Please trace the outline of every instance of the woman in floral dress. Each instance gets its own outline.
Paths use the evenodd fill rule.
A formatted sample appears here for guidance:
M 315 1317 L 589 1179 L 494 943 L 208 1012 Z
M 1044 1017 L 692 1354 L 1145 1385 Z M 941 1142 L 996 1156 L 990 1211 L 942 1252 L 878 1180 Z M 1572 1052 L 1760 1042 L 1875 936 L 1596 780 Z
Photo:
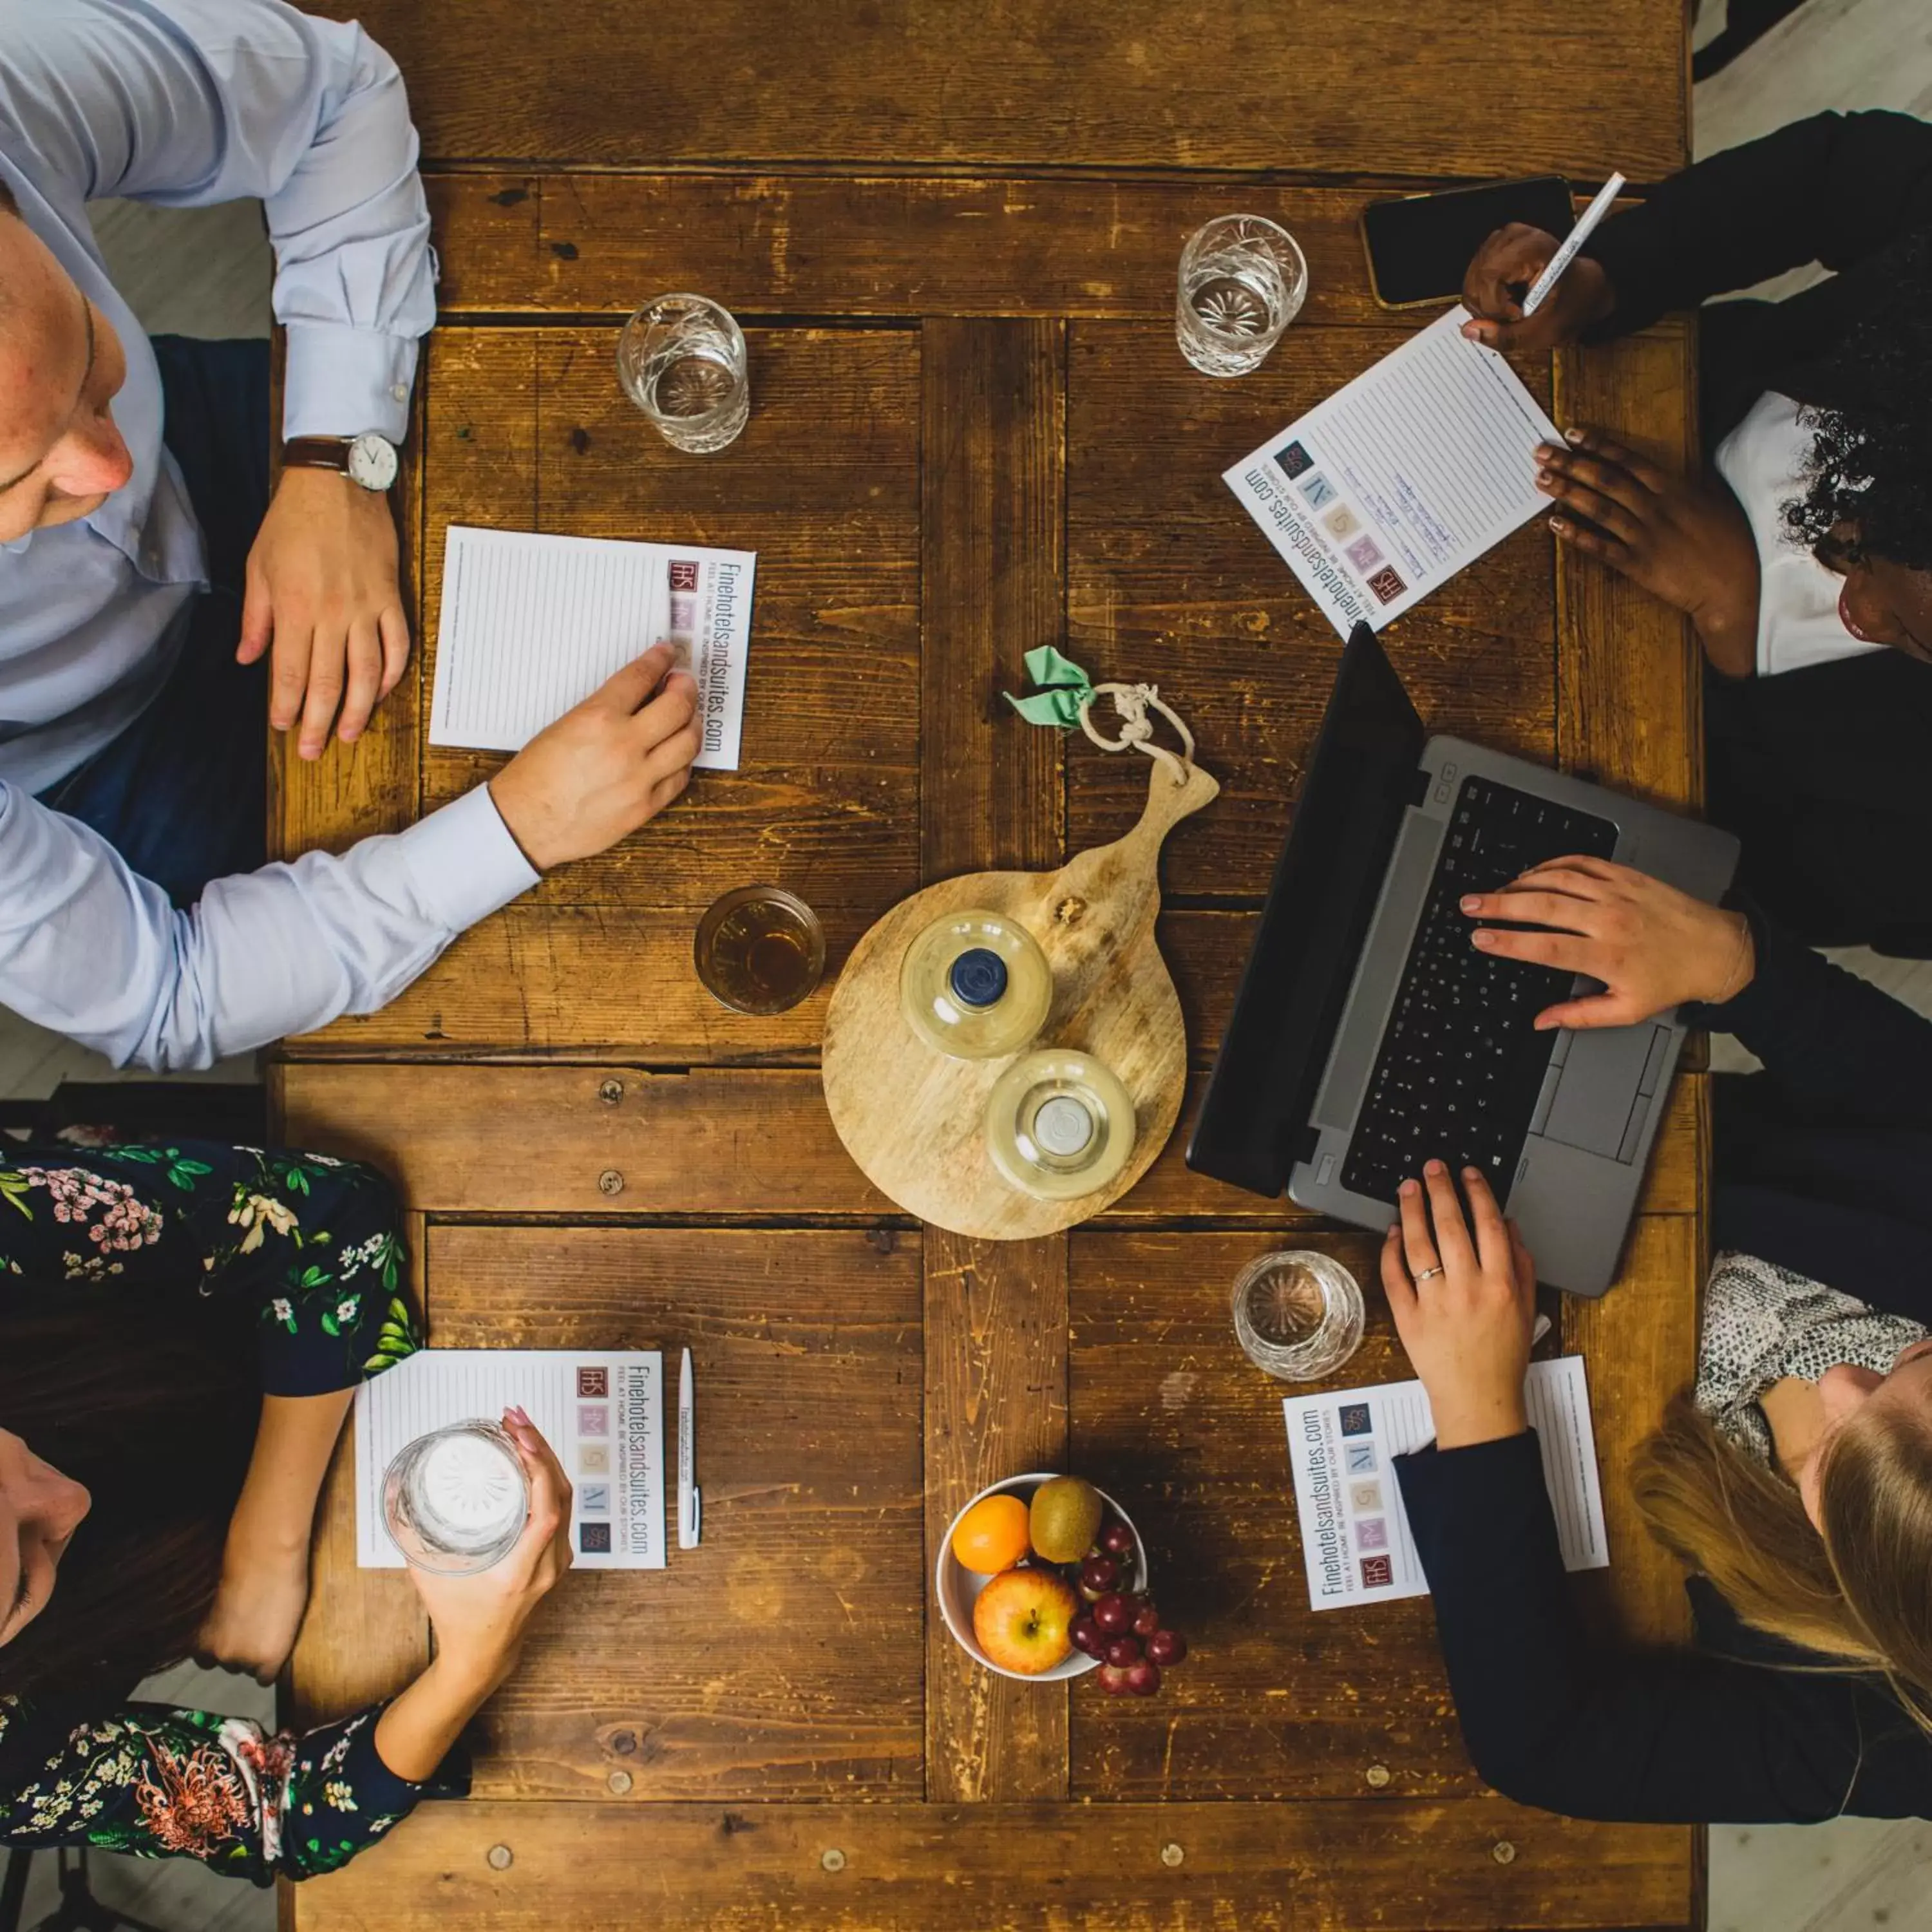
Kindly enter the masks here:
M 569 1485 L 520 1411 L 505 1418 L 532 1480 L 530 1522 L 512 1556 L 479 1577 L 412 1576 L 436 1630 L 435 1660 L 397 1698 L 304 1733 L 269 1733 L 242 1719 L 128 1701 L 138 1680 L 191 1654 L 270 1678 L 286 1660 L 308 1601 L 309 1546 L 320 1484 L 357 1384 L 414 1350 L 418 1332 L 404 1293 L 399 1207 L 388 1182 L 371 1169 L 311 1154 L 187 1143 L 94 1150 L 0 1148 L 0 1841 L 13 1846 L 82 1844 L 148 1856 L 187 1856 L 261 1883 L 332 1870 L 393 1827 L 423 1795 L 460 1796 L 466 1780 L 450 1756 L 464 1724 L 514 1666 L 526 1618 L 568 1563 Z

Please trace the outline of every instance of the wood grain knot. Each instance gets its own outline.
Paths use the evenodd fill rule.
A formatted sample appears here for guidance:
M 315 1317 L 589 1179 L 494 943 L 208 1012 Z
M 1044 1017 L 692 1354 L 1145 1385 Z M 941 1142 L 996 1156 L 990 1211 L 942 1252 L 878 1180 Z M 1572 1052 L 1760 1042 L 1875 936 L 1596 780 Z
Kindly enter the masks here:
M 588 431 L 580 425 L 572 428 L 568 440 L 574 451 L 580 455 L 586 452 L 591 446 L 592 439 Z
M 507 208 L 518 205 L 529 198 L 529 190 L 521 187 L 510 187 L 500 190 L 488 198 L 496 206 Z
M 574 243 L 567 241 L 554 241 L 551 244 L 552 252 L 560 259 L 566 260 L 574 260 L 578 258 L 579 250 Z
M 867 1232 L 867 1240 L 877 1252 L 883 1256 L 890 1256 L 896 1251 L 897 1243 L 897 1231 L 890 1226 L 881 1224 Z
M 1086 901 L 1077 896 L 1069 896 L 1059 901 L 1054 907 L 1053 917 L 1056 925 L 1070 928 L 1077 924 L 1087 910 Z
M 635 1731 L 624 1728 L 613 1732 L 609 1739 L 609 1749 L 618 1755 L 628 1755 L 634 1752 L 638 1746 Z

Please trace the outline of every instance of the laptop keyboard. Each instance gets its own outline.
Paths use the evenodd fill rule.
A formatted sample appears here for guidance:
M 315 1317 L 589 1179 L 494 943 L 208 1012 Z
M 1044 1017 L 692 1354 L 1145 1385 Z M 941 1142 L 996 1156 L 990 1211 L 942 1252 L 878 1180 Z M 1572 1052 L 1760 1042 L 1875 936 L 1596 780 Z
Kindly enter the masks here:
M 1426 1160 L 1442 1158 L 1454 1172 L 1474 1165 L 1506 1198 L 1557 1036 L 1532 1029 L 1535 1014 L 1568 994 L 1574 974 L 1482 953 L 1470 943 L 1475 924 L 1459 909 L 1462 895 L 1498 891 L 1533 866 L 1570 854 L 1610 857 L 1618 835 L 1611 821 L 1473 776 L 1463 781 L 1342 1170 L 1343 1186 L 1371 1198 L 1392 1201 L 1400 1180 L 1419 1175 Z

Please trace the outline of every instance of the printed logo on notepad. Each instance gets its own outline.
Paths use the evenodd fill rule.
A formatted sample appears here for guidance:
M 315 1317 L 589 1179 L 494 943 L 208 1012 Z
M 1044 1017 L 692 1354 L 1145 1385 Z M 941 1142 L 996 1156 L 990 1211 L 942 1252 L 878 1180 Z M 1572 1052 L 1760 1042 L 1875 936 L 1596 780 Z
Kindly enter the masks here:
M 585 1554 L 609 1554 L 612 1549 L 612 1526 L 608 1522 L 595 1522 L 586 1521 L 579 1523 L 579 1545 L 580 1552 Z
M 673 560 L 668 563 L 668 587 L 673 592 L 695 592 L 698 587 L 699 565 L 694 561 Z
M 1290 479 L 1298 477 L 1312 467 L 1313 460 L 1299 441 L 1292 441 L 1276 454 L 1275 461 Z
M 1370 1406 L 1365 1403 L 1353 1403 L 1342 1405 L 1339 1412 L 1340 1432 L 1345 1436 L 1357 1436 L 1372 1432 L 1372 1424 Z
M 1359 1559 L 1361 1581 L 1365 1588 L 1387 1587 L 1393 1582 L 1393 1570 L 1390 1558 L 1385 1556 L 1363 1557 Z
M 609 1393 L 608 1369 L 601 1366 L 579 1367 L 576 1377 L 578 1396 L 580 1398 L 608 1398 Z
M 1382 604 L 1391 603 L 1404 594 L 1407 586 L 1402 578 L 1391 566 L 1382 569 L 1368 580 L 1368 586 Z

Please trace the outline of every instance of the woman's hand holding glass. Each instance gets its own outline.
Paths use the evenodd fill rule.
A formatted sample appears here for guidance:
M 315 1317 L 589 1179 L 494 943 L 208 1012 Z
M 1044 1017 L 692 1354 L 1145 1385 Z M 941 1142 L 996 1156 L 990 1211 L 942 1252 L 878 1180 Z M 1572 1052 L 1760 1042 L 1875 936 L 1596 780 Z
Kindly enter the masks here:
M 1400 1222 L 1390 1228 L 1382 1255 L 1382 1276 L 1397 1334 L 1429 1396 L 1439 1448 L 1448 1450 L 1520 1434 L 1528 1426 L 1523 1387 L 1530 1358 L 1535 1293 L 1534 1264 L 1512 1224 L 1507 1223 L 1480 1170 L 1465 1168 L 1462 1181 L 1470 1207 L 1467 1220 L 1444 1164 L 1431 1160 L 1420 1182 L 1406 1180 L 1399 1191 Z
M 1484 951 L 1586 976 L 1601 982 L 1603 991 L 1558 1002 L 1537 1016 L 1537 1028 L 1612 1027 L 1637 1023 L 1689 1000 L 1719 1005 L 1742 993 L 1756 974 L 1755 950 L 1749 923 L 1742 914 L 1707 904 L 1629 866 L 1588 856 L 1562 857 L 1531 869 L 1500 892 L 1465 896 L 1460 910 L 1477 923 L 1472 943 Z M 1542 929 L 1508 932 L 1481 922 L 1500 920 Z
M 538 1605 L 571 1567 L 572 1486 L 550 1447 L 520 1409 L 512 1409 L 502 1418 L 530 1480 L 530 1513 L 523 1534 L 507 1557 L 487 1570 L 464 1576 L 436 1576 L 413 1568 L 409 1573 L 436 1632 L 436 1652 L 428 1669 L 385 1709 L 374 1738 L 379 1756 L 394 1775 L 418 1783 L 432 1775 L 476 1708 L 508 1677 L 518 1660 L 526 1625 Z

